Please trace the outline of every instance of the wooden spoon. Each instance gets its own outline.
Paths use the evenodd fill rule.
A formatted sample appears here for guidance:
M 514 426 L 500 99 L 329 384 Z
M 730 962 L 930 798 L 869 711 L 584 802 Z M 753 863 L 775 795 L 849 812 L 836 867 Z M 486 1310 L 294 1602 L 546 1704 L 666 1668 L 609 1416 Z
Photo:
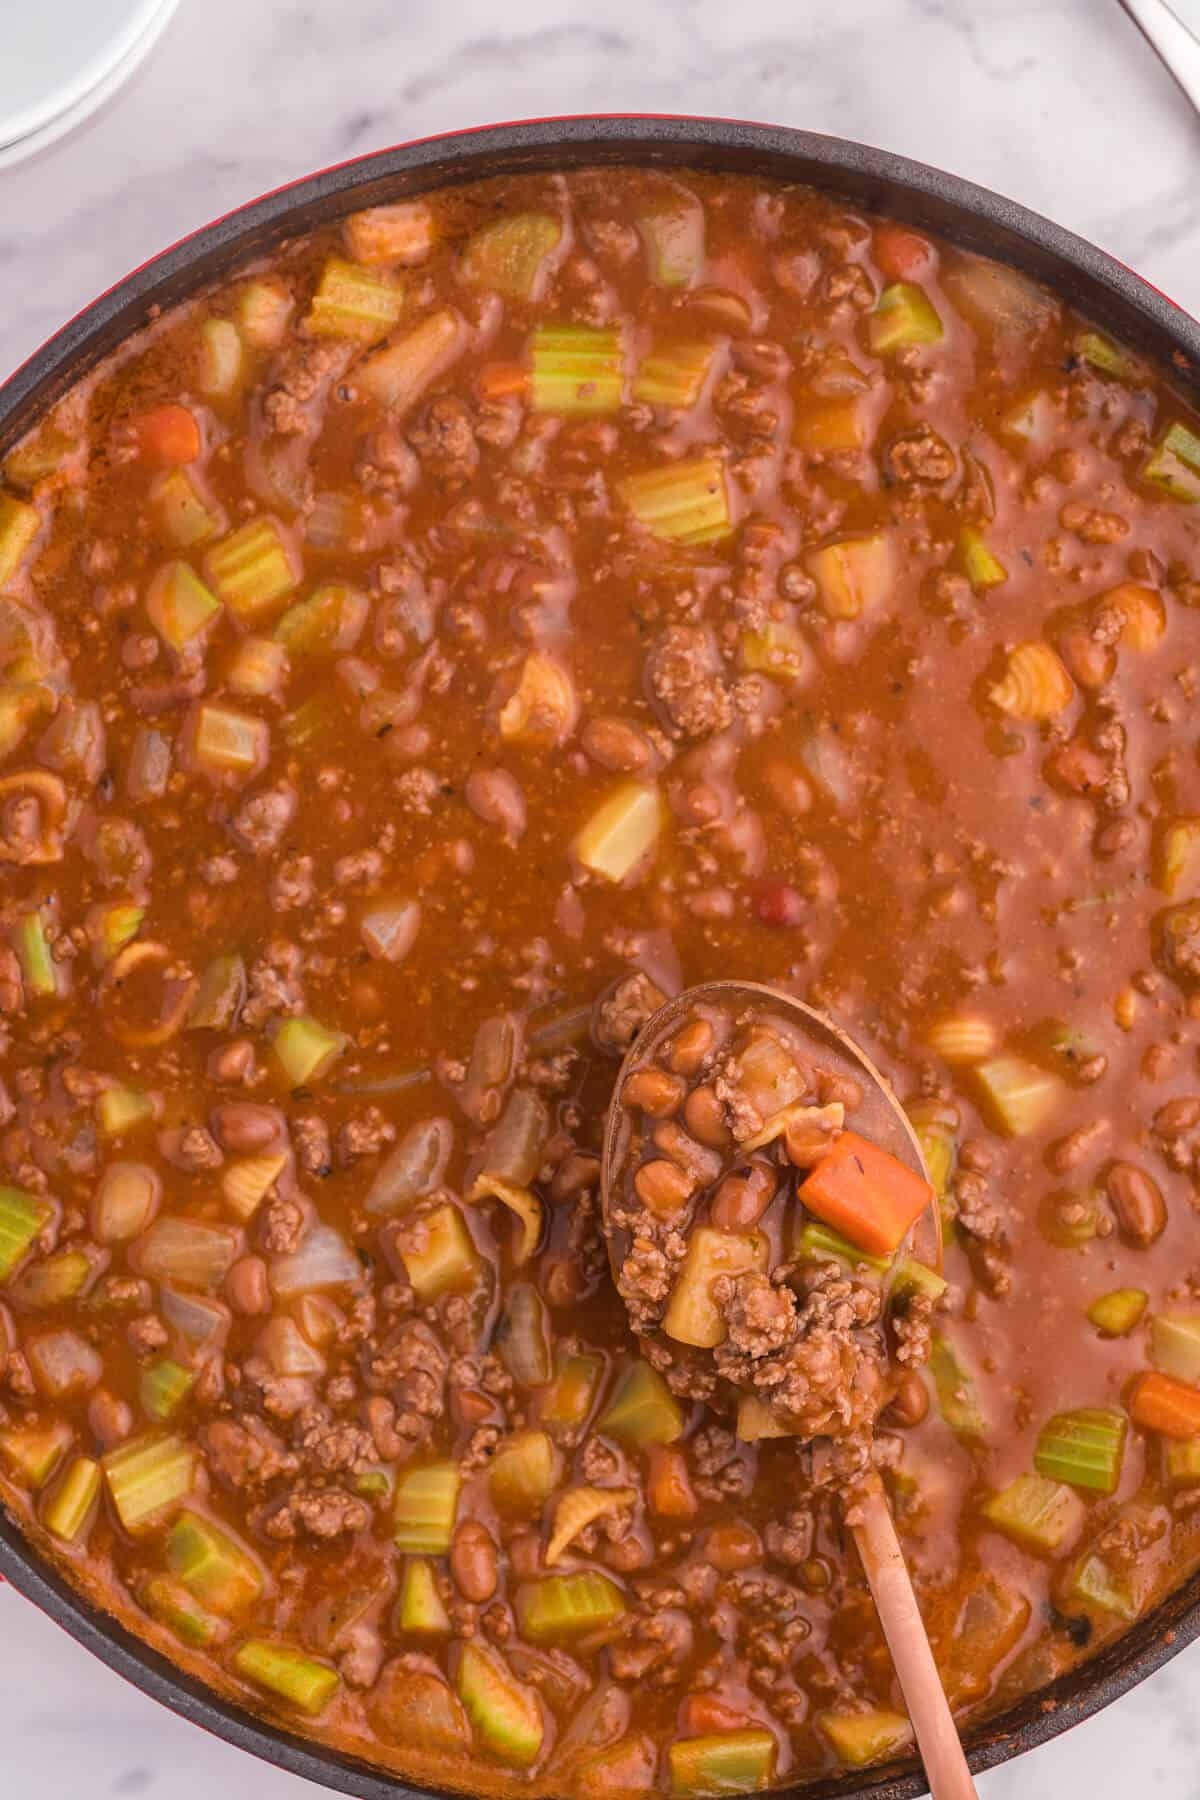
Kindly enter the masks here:
M 698 1003 L 720 1007 L 733 1014 L 764 1007 L 790 1020 L 817 1049 L 822 1065 L 853 1076 L 864 1089 L 864 1101 L 855 1116 L 855 1128 L 927 1179 L 918 1140 L 888 1083 L 858 1045 L 826 1017 L 786 993 L 760 984 L 720 980 L 690 988 L 660 1008 L 642 1028 L 621 1066 L 606 1119 L 602 1172 L 602 1199 L 606 1237 L 614 1273 L 624 1260 L 628 1236 L 611 1218 L 610 1196 L 627 1154 L 632 1129 L 630 1114 L 619 1100 L 628 1076 L 656 1060 L 659 1050 Z M 847 1500 L 845 1517 L 854 1537 L 887 1641 L 934 1800 L 977 1800 L 976 1791 L 932 1652 L 881 1482 L 874 1474 Z M 933 1260 L 941 1264 L 941 1235 L 936 1206 L 923 1226 L 932 1241 Z

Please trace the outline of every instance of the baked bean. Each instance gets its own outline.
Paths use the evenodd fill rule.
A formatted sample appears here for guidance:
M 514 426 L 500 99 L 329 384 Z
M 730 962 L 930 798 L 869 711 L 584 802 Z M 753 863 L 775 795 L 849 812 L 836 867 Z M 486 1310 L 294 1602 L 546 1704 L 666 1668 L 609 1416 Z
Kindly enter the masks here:
M 811 785 L 801 770 L 782 758 L 772 757 L 765 763 L 762 773 L 764 782 L 779 808 L 792 818 L 802 817 L 811 810 L 813 798 Z
M 653 753 L 649 744 L 640 731 L 625 721 L 609 717 L 602 717 L 587 721 L 580 735 L 581 747 L 590 758 L 604 768 L 630 774 L 638 773 L 650 765 Z
M 706 1535 L 703 1546 L 703 1555 L 708 1562 L 722 1572 L 733 1572 L 751 1567 L 762 1561 L 763 1547 L 757 1531 L 745 1523 L 734 1522 L 725 1525 L 713 1527 Z
M 1122 1235 L 1136 1247 L 1146 1247 L 1155 1242 L 1165 1228 L 1167 1216 L 1165 1203 L 1160 1189 L 1153 1179 L 1137 1166 L 1126 1162 L 1117 1162 L 1109 1169 L 1106 1179 L 1106 1188 Z
M 663 1159 L 655 1159 L 642 1164 L 635 1173 L 634 1186 L 639 1198 L 652 1212 L 661 1217 L 670 1217 L 684 1208 L 695 1189 L 695 1183 L 685 1170 L 674 1162 Z
M 688 1094 L 684 1107 L 684 1120 L 691 1135 L 710 1148 L 723 1150 L 732 1142 L 732 1135 L 725 1120 L 724 1109 L 713 1086 L 705 1084 L 695 1088 Z
M 682 1078 L 659 1068 L 647 1068 L 635 1072 L 626 1080 L 622 1093 L 622 1102 L 626 1107 L 638 1109 L 652 1117 L 667 1117 L 677 1111 L 686 1091 Z
M 515 779 L 505 769 L 474 769 L 467 778 L 464 788 L 464 795 L 471 810 L 485 823 L 497 827 L 508 843 L 514 843 L 526 832 L 527 810 L 523 791 Z
M 602 1561 L 617 1573 L 631 1574 L 647 1567 L 653 1560 L 653 1549 L 634 1533 L 630 1532 L 622 1539 L 605 1541 L 599 1552 Z
M 1165 1136 L 1172 1137 L 1193 1129 L 1200 1121 L 1200 1098 L 1193 1096 L 1180 1096 L 1162 1105 L 1156 1113 L 1154 1119 L 1155 1130 Z
M 1065 1173 L 1075 1168 L 1089 1157 L 1098 1153 L 1101 1144 L 1108 1135 L 1111 1128 L 1108 1119 L 1100 1118 L 1083 1125 L 1051 1146 L 1049 1156 L 1050 1165 L 1056 1172 Z
M 542 1573 L 542 1543 L 539 1535 L 533 1531 L 522 1530 L 514 1533 L 507 1545 L 508 1560 L 513 1576 L 520 1580 L 527 1580 L 535 1578 Z
M 915 1426 L 925 1418 L 929 1409 L 929 1394 L 925 1382 L 917 1371 L 908 1371 L 901 1379 L 890 1403 L 883 1416 L 887 1422 L 901 1426 Z
M 281 1139 L 284 1133 L 283 1116 L 274 1108 L 241 1101 L 223 1103 L 214 1109 L 211 1116 L 212 1133 L 223 1148 L 234 1153 L 248 1153 L 263 1149 Z
M 270 1311 L 271 1298 L 266 1265 L 261 1257 L 252 1255 L 240 1258 L 231 1267 L 226 1277 L 225 1292 L 230 1304 L 236 1312 L 246 1316 L 257 1316 Z
M 468 1519 L 458 1524 L 452 1538 L 449 1555 L 450 1570 L 459 1590 L 468 1601 L 478 1604 L 488 1601 L 496 1591 L 498 1575 L 497 1548 L 492 1536 L 480 1521 Z
M 687 1078 L 697 1073 L 714 1047 L 716 1040 L 715 1030 L 710 1021 L 698 1017 L 684 1025 L 672 1040 L 670 1051 L 671 1068 Z
M 742 1168 L 727 1175 L 721 1182 L 713 1198 L 710 1209 L 711 1223 L 722 1229 L 741 1232 L 750 1231 L 756 1226 L 774 1197 L 778 1186 L 777 1171 L 766 1161 L 751 1161 Z
M 87 1409 L 88 1424 L 103 1451 L 110 1450 L 127 1438 L 132 1430 L 133 1418 L 130 1406 L 101 1386 L 90 1396 Z

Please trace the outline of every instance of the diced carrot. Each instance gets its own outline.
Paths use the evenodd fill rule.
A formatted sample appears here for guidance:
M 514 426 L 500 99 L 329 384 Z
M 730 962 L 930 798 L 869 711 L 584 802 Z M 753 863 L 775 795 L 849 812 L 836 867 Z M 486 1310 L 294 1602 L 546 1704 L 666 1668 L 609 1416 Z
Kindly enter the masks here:
M 1200 1391 L 1176 1379 L 1158 1372 L 1147 1372 L 1138 1378 L 1131 1391 L 1129 1405 L 1130 1415 L 1138 1426 L 1177 1440 L 1184 1440 L 1200 1434 Z
M 665 1445 L 650 1445 L 648 1451 L 649 1463 L 648 1500 L 651 1510 L 660 1516 L 672 1518 L 690 1518 L 696 1513 L 698 1504 L 691 1488 L 685 1457 L 677 1450 Z
M 143 456 L 165 466 L 194 462 L 201 453 L 201 437 L 198 423 L 190 410 L 179 404 L 165 404 L 134 417 L 130 423 L 130 429 Z
M 482 398 L 494 400 L 525 392 L 528 382 L 528 371 L 517 363 L 495 363 L 486 365 L 480 372 L 477 385 Z
M 701 1691 L 687 1695 L 680 1706 L 679 1717 L 679 1729 L 682 1734 L 699 1736 L 742 1729 L 751 1722 L 748 1712 L 730 1705 L 711 1691 Z
M 877 226 L 874 235 L 874 258 L 882 273 L 891 280 L 909 282 L 918 281 L 929 272 L 934 253 L 928 240 L 915 231 L 897 224 L 888 223 Z
M 935 1198 L 931 1185 L 896 1158 L 850 1130 L 835 1138 L 832 1148 L 798 1189 L 799 1198 L 810 1212 L 862 1250 L 873 1255 L 889 1255 L 897 1249 L 911 1225 Z

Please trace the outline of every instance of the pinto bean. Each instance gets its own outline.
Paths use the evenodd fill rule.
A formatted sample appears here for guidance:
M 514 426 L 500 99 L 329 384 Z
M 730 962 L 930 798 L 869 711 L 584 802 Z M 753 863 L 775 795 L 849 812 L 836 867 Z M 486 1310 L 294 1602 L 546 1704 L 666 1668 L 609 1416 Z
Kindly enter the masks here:
M 677 1111 L 685 1092 L 684 1081 L 678 1076 L 658 1068 L 646 1068 L 636 1072 L 628 1078 L 622 1091 L 622 1102 L 626 1107 L 639 1110 L 653 1117 L 660 1118 L 669 1116 Z
M 1154 1119 L 1155 1130 L 1165 1137 L 1173 1137 L 1190 1130 L 1200 1123 L 1200 1096 L 1180 1096 L 1163 1104 L 1156 1113 Z
M 263 1149 L 281 1139 L 284 1129 L 282 1116 L 275 1108 L 235 1100 L 214 1108 L 211 1118 L 212 1132 L 224 1149 L 237 1153 L 248 1153 Z
M 702 1018 L 696 1018 L 684 1025 L 672 1041 L 670 1052 L 670 1060 L 672 1068 L 686 1077 L 697 1073 L 714 1046 L 716 1034 L 711 1022 Z
M 271 1302 L 266 1265 L 262 1258 L 253 1255 L 240 1258 L 230 1268 L 225 1281 L 225 1292 L 230 1304 L 235 1311 L 245 1316 L 261 1316 L 270 1310 Z
M 711 1204 L 710 1215 L 713 1224 L 721 1229 L 744 1232 L 753 1230 L 774 1197 L 779 1183 L 777 1173 L 767 1161 L 755 1160 L 726 1176 L 722 1181 Z
M 885 1414 L 887 1423 L 903 1426 L 915 1426 L 924 1419 L 929 1409 L 929 1394 L 925 1383 L 916 1371 L 909 1371 L 901 1379 Z
M 696 1185 L 690 1175 L 676 1163 L 663 1159 L 656 1159 L 642 1164 L 634 1175 L 634 1187 L 643 1204 L 657 1215 L 667 1217 L 679 1211 L 685 1206 Z
M 625 721 L 610 716 L 588 720 L 581 733 L 580 740 L 583 750 L 595 762 L 606 769 L 627 773 L 637 773 L 647 768 L 652 760 L 652 749 L 642 733 Z
M 465 798 L 472 811 L 485 823 L 499 828 L 508 843 L 514 843 L 526 832 L 527 810 L 523 790 L 513 776 L 503 769 L 475 769 L 467 778 L 464 789 Z
M 465 1520 L 457 1526 L 451 1544 L 449 1558 L 451 1573 L 464 1598 L 479 1605 L 488 1601 L 496 1591 L 498 1574 L 496 1545 L 486 1527 L 478 1520 Z
M 724 1118 L 724 1110 L 714 1088 L 708 1083 L 692 1090 L 684 1105 L 684 1117 L 691 1135 L 707 1146 L 716 1149 L 726 1148 L 733 1139 Z
M 1106 1180 L 1107 1193 L 1113 1208 L 1121 1235 L 1136 1247 L 1147 1247 L 1158 1239 L 1165 1227 L 1167 1216 L 1164 1198 L 1156 1182 L 1136 1165 L 1126 1162 L 1117 1162 L 1109 1169 Z

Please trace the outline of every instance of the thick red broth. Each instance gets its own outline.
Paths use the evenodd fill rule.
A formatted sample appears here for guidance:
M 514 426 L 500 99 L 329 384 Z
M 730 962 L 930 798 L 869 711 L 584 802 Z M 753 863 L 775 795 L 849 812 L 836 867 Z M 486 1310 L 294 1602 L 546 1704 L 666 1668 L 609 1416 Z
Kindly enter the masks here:
M 691 1280 L 711 1356 L 754 1391 L 780 1301 L 853 1296 L 868 1457 L 883 1471 L 948 1689 L 965 1722 L 1041 1685 L 1126 1629 L 1200 1561 L 1200 1343 L 1195 1172 L 1200 1134 L 1200 782 L 1192 720 L 1200 672 L 1200 425 L 1161 374 L 1016 273 L 806 191 L 716 175 L 613 169 L 484 183 L 372 210 L 280 250 L 136 335 L 4 459 L 0 498 L 0 1481 L 8 1510 L 85 1591 L 184 1667 L 324 1742 L 428 1782 L 552 1794 L 741 1791 L 905 1753 L 908 1722 L 828 1470 L 842 1391 L 793 1366 L 786 1399 L 799 1444 L 710 1404 L 687 1357 L 642 1355 L 604 1253 L 598 1187 L 602 1121 L 622 1054 L 664 997 L 719 976 L 774 983 L 833 1013 L 894 1083 L 921 1138 L 946 1238 L 944 1268 L 915 1275 L 798 1121 L 770 1137 L 767 1276 L 734 1291 Z M 693 1043 L 674 1112 L 650 1085 L 630 1105 L 656 1135 L 651 1201 L 701 1192 L 721 1231 L 753 1218 L 756 1194 L 693 1180 L 740 1075 Z M 909 1281 L 907 1359 L 884 1329 Z M 804 1108 L 856 1107 L 809 1076 Z

